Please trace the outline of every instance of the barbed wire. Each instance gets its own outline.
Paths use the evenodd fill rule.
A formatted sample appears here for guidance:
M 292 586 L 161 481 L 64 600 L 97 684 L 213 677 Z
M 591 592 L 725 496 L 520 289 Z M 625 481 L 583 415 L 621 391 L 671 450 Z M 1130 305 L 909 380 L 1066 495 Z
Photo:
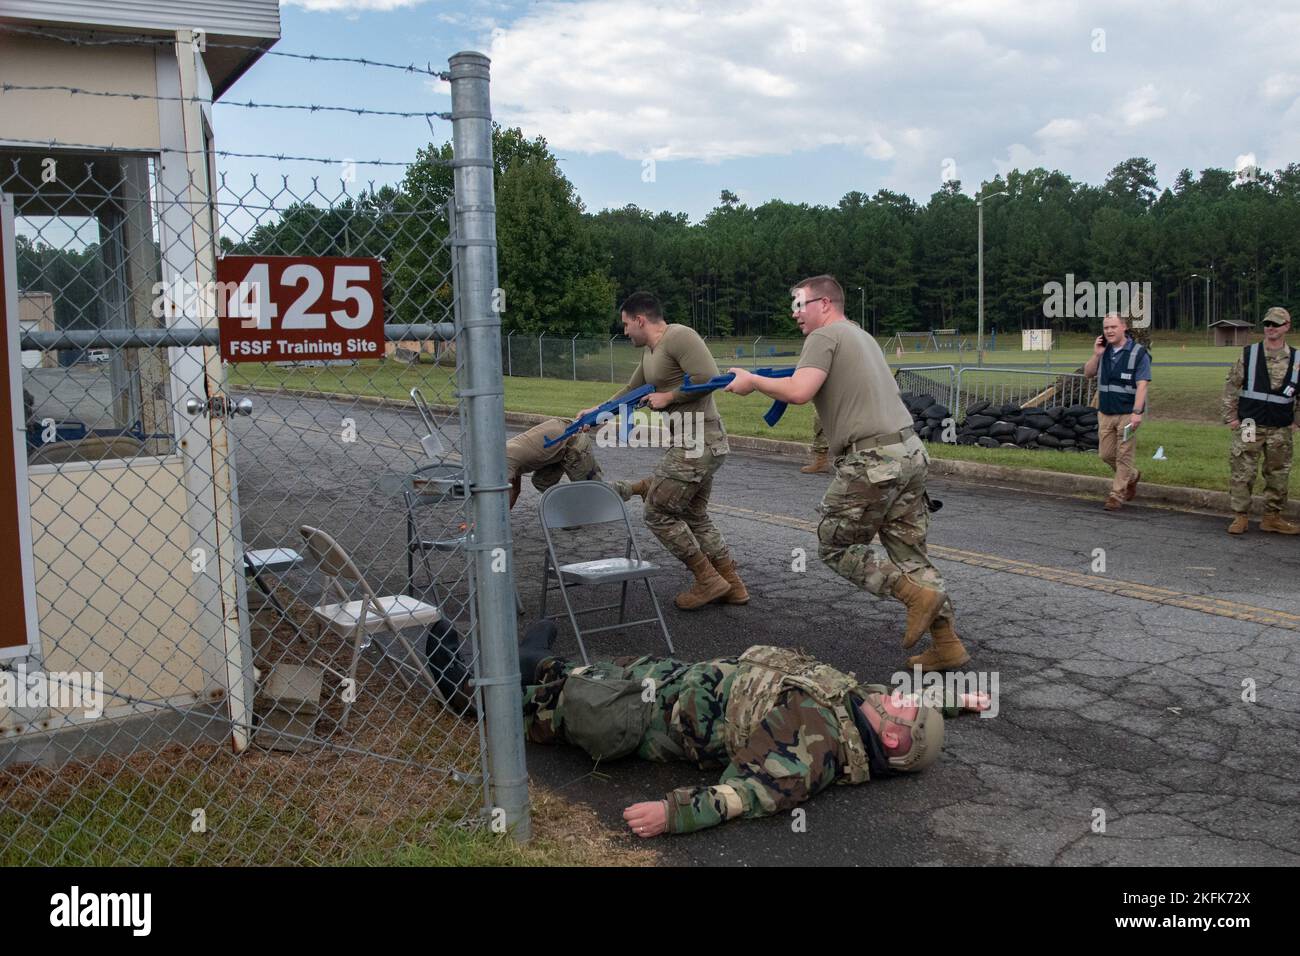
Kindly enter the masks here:
M 188 149 L 161 147 L 118 146 L 113 144 L 96 144 L 78 143 L 56 140 L 43 140 L 12 138 L 0 134 L 0 145 L 7 144 L 53 148 L 86 149 L 109 152 L 154 153 L 167 153 L 185 155 L 208 154 L 223 157 L 311 162 L 334 165 L 345 165 L 350 163 L 355 165 L 401 167 L 410 166 L 417 161 L 364 160 L 360 159 L 300 156 L 275 153 L 248 153 L 224 150 Z M 451 166 L 452 160 L 430 157 L 420 161 L 439 166 Z
M 434 70 L 430 65 L 419 67 L 413 63 L 404 65 L 360 57 L 349 57 L 326 55 L 312 53 L 306 54 L 272 50 L 259 45 L 218 42 L 206 42 L 204 47 L 211 48 L 243 50 L 269 56 L 276 56 L 313 62 L 342 62 L 397 70 L 402 72 L 423 74 L 447 81 L 451 78 L 447 72 Z M 140 34 L 115 36 L 97 40 L 93 31 L 86 38 L 34 28 L 27 28 L 10 25 L 0 25 L 0 32 L 34 36 L 80 46 L 136 45 L 141 46 L 174 46 L 175 38 L 151 37 Z
M 66 92 L 72 95 L 82 95 L 140 100 L 201 103 L 248 108 L 257 108 L 310 111 L 343 112 L 358 115 L 368 115 L 451 120 L 451 112 L 431 111 L 395 111 L 312 104 L 287 104 L 247 102 L 224 100 L 213 101 L 208 98 L 195 96 L 186 97 L 137 92 L 100 91 L 54 84 L 36 85 L 16 84 L 5 82 L 0 84 L 0 92 Z

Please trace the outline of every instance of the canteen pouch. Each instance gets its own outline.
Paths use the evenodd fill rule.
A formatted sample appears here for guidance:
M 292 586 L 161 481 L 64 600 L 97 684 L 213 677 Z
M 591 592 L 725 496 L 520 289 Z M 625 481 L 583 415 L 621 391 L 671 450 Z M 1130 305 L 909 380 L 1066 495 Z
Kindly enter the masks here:
M 563 714 L 562 729 L 567 740 L 586 751 L 595 760 L 613 760 L 635 752 L 651 721 L 654 702 L 642 700 L 643 687 L 640 681 L 625 679 L 626 669 L 604 661 L 572 671 L 567 677 L 557 705 L 557 712 Z

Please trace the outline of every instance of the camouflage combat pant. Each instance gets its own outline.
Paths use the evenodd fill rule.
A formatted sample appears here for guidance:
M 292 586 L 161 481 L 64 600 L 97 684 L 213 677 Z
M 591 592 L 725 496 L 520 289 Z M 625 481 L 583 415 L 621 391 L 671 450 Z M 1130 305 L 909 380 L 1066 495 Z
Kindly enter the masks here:
M 715 565 L 730 555 L 720 531 L 715 527 L 707 511 L 715 473 L 725 461 L 728 447 L 724 439 L 705 442 L 698 457 L 687 457 L 685 448 L 671 447 L 656 467 L 645 499 L 644 518 L 646 525 L 667 550 L 684 563 L 702 551 Z M 630 481 L 617 481 L 613 485 L 624 500 L 630 499 Z
M 813 428 L 813 439 L 810 447 L 811 451 L 814 455 L 821 455 L 828 454 L 829 448 L 827 439 L 820 419 L 817 413 L 814 411 Z
M 560 481 L 566 474 L 570 481 L 594 480 L 599 482 L 604 476 L 594 455 L 594 444 L 590 434 L 580 432 L 568 440 L 562 460 L 542 467 L 533 472 L 530 480 L 538 492 L 543 492 Z
M 851 453 L 835 460 L 835 474 L 817 510 L 822 516 L 818 526 L 819 557 L 831 570 L 877 597 L 890 595 L 899 578 L 905 575 L 917 584 L 943 591 L 943 578 L 927 557 L 926 544 L 929 516 L 925 495 L 928 460 L 921 440 L 913 436 L 906 441 Z M 945 605 L 940 617 L 950 614 L 950 605 Z M 871 544 L 878 534 L 881 545 Z
M 1288 496 L 1289 478 L 1293 457 L 1293 440 L 1291 427 L 1256 427 L 1256 441 L 1249 443 L 1242 441 L 1240 428 L 1234 431 L 1230 451 L 1230 501 L 1233 512 L 1244 514 L 1249 512 L 1252 494 L 1257 471 L 1262 471 L 1264 482 L 1264 498 L 1266 511 L 1280 514 L 1284 509 Z
M 724 723 L 725 701 L 722 686 L 738 667 L 732 658 L 692 664 L 667 657 L 619 657 L 612 663 L 631 668 L 626 679 L 652 683 L 655 694 L 651 723 L 643 735 L 635 755 L 642 759 L 657 761 L 689 760 L 704 768 L 726 765 L 729 761 L 721 729 Z M 525 689 L 523 706 L 525 739 L 538 744 L 568 743 L 564 733 L 564 706 L 560 699 L 566 678 L 580 663 L 556 657 L 545 660 L 538 668 L 537 683 Z

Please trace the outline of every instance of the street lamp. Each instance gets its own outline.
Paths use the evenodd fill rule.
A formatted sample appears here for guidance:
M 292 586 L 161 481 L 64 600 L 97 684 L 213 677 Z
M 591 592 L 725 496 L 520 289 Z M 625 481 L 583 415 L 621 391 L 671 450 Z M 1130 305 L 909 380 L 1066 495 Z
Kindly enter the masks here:
M 857 287 L 857 290 L 862 293 L 861 302 L 861 314 L 862 318 L 859 324 L 861 328 L 865 331 L 865 291 L 864 287 Z
M 1003 190 L 977 199 L 978 238 L 977 249 L 978 290 L 977 299 L 978 325 L 977 336 L 978 364 L 982 366 L 984 358 L 983 338 L 984 318 L 984 288 L 983 265 L 983 204 L 985 200 L 1008 194 Z
M 1190 274 L 1189 278 L 1200 278 L 1204 280 L 1206 284 L 1206 303 L 1205 303 L 1207 327 L 1207 334 L 1209 327 L 1209 315 L 1210 293 L 1210 276 L 1201 276 L 1198 274 Z

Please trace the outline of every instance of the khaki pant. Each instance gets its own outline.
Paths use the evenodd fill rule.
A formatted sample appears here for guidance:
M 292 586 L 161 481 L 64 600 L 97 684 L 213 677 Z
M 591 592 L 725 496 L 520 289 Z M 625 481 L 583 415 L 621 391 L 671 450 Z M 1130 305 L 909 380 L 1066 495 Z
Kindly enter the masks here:
M 1116 472 L 1111 493 L 1122 498 L 1127 485 L 1134 473 L 1134 463 L 1136 447 L 1136 434 L 1132 435 L 1128 442 L 1121 442 L 1123 429 L 1131 420 L 1132 414 L 1109 415 L 1098 412 L 1099 453 L 1102 460 Z

